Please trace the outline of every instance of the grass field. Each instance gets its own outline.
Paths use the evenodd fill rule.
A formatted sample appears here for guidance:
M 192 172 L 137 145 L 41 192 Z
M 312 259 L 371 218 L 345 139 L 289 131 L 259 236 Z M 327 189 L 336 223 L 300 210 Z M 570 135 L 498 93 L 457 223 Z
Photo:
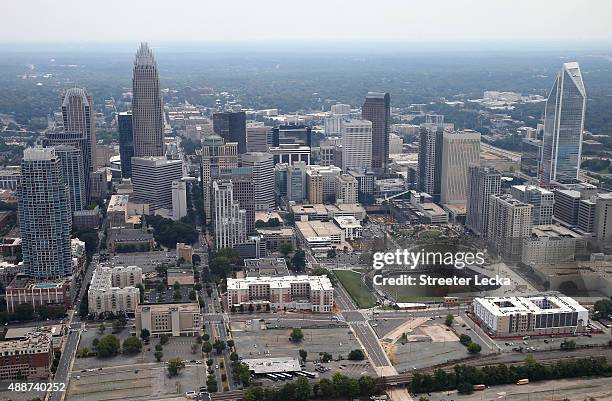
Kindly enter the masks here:
M 343 270 L 334 270 L 334 273 L 344 287 L 360 308 L 369 308 L 375 306 L 376 299 L 369 288 L 361 281 L 361 274 L 355 272 Z

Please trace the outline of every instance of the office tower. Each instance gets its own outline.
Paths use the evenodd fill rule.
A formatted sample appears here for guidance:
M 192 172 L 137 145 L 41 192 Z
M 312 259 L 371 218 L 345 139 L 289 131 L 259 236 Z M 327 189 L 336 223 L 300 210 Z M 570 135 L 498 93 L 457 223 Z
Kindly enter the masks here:
M 496 195 L 501 193 L 501 174 L 492 168 L 475 166 L 470 166 L 468 177 L 468 194 L 466 210 L 466 226 L 476 234 L 481 237 L 486 237 L 488 222 L 489 203 L 490 195 Z
M 276 164 L 281 163 L 285 163 L 292 164 L 296 162 L 305 162 L 306 164 L 310 164 L 311 149 L 309 146 L 305 146 L 297 144 L 286 144 L 276 147 L 270 147 L 269 152 L 273 155 L 274 163 Z
M 339 203 L 350 204 L 358 202 L 358 181 L 352 176 L 348 174 L 341 174 L 336 177 L 336 202 Z
M 422 192 L 432 195 L 434 202 L 439 202 L 440 198 L 441 184 L 442 162 L 443 130 L 439 129 L 429 129 L 421 128 L 420 135 L 418 161 L 418 168 L 417 189 Z
M 309 203 L 314 204 L 319 204 L 324 202 L 323 189 L 323 177 L 321 173 L 315 170 L 309 170 L 306 174 L 306 191 Z
M 612 247 L 612 193 L 604 193 L 597 196 L 596 200 L 594 232 L 596 239 L 602 250 L 610 250 Z
M 336 190 L 336 177 L 340 175 L 342 171 L 339 167 L 331 166 L 310 165 L 306 167 L 306 172 L 307 180 L 309 176 L 313 176 L 317 174 L 321 175 L 322 179 L 322 197 L 323 201 L 328 201 L 335 198 Z
M 132 108 L 134 157 L 164 156 L 164 122 L 162 100 L 160 90 L 157 65 L 152 52 L 146 43 L 142 43 L 136 54 L 134 63 L 132 84 L 133 88 Z
M 161 156 L 155 157 L 151 156 L 149 157 L 136 157 L 132 158 L 132 172 L 133 194 L 134 199 L 139 202 L 148 204 L 151 211 L 162 209 L 172 209 L 172 182 L 183 178 L 182 160 L 167 160 L 165 156 Z
M 177 180 L 172 182 L 172 216 L 173 220 L 178 220 L 187 215 L 187 183 L 181 180 Z
M 272 138 L 272 146 L 277 147 L 285 145 L 295 145 L 311 147 L 312 141 L 311 134 L 311 128 L 303 125 L 297 125 L 292 124 L 288 125 L 282 125 L 273 129 Z
M 55 147 L 56 156 L 60 159 L 62 166 L 62 172 L 65 184 L 68 186 L 70 199 L 71 211 L 72 213 L 82 210 L 86 207 L 85 184 L 83 174 L 84 169 L 81 151 L 74 146 L 66 145 L 60 145 Z
M 519 260 L 521 256 L 523 240 L 531 234 L 531 219 L 532 205 L 527 204 L 519 201 L 506 194 L 490 195 L 487 234 L 487 239 L 493 249 L 503 257 L 509 260 Z
M 132 111 L 127 112 L 122 112 L 118 114 L 119 145 L 120 149 L 121 171 L 123 178 L 131 178 L 131 159 L 134 155 L 133 128 L 133 124 Z
M 63 277 L 72 274 L 71 236 L 72 221 L 69 190 L 64 180 L 61 160 L 56 154 L 54 148 L 26 148 L 24 152 L 21 168 L 21 181 L 17 189 L 19 226 L 21 232 L 24 273 L 38 279 L 53 279 Z
M 351 110 L 351 106 L 347 104 L 343 104 L 340 103 L 333 105 L 330 108 L 330 110 L 331 114 L 345 116 L 350 114 Z
M 246 129 L 247 152 L 267 152 L 272 144 L 272 127 L 269 127 L 261 125 L 254 125 L 248 124 Z
M 401 137 L 395 133 L 391 132 L 389 135 L 389 153 L 392 154 L 402 154 L 403 152 L 403 141 L 402 137 Z
M 227 112 L 213 113 L 213 129 L 215 133 L 223 138 L 227 142 L 236 142 L 238 147 L 238 153 L 241 154 L 247 152 L 246 123 L 246 116 L 244 112 Z
M 107 173 L 106 168 L 100 168 L 90 174 L 90 179 L 91 197 L 97 199 L 104 200 L 108 193 L 108 184 Z
M 372 167 L 376 173 L 383 176 L 387 176 L 387 170 L 389 151 L 389 136 L 391 119 L 390 112 L 390 95 L 386 93 L 369 92 L 362 107 L 362 118 L 372 122 Z
M 579 65 L 575 62 L 565 63 L 557 76 L 548 97 L 545 108 L 544 127 L 540 173 L 540 179 L 546 183 L 553 181 L 563 182 L 577 179 L 580 168 L 586 99 L 586 94 Z
M 246 241 L 246 214 L 245 210 L 240 210 L 238 202 L 234 200 L 233 191 L 233 185 L 231 180 L 217 180 L 212 183 L 215 212 L 214 226 L 215 228 L 215 244 L 217 250 L 233 247 L 236 244 L 242 243 Z
M 441 169 L 441 191 L 440 202 L 444 204 L 465 204 L 467 200 L 467 191 L 468 171 L 469 165 L 478 165 L 480 158 L 480 133 L 473 131 L 463 131 L 454 133 L 443 133 L 443 139 Z
M 523 138 L 521 144 L 521 172 L 533 177 L 537 177 L 538 175 L 541 151 L 542 140 L 527 138 Z
M 555 220 L 567 227 L 576 227 L 578 220 L 579 207 L 581 198 L 580 192 L 576 190 L 564 189 L 556 189 L 553 191 L 554 197 L 553 215 Z
M 255 227 L 255 188 L 252 167 L 237 167 L 233 168 L 222 168 L 218 177 L 213 177 L 213 180 L 219 179 L 231 181 L 233 186 L 233 199 L 237 202 L 240 209 L 245 211 L 245 220 L 246 234 L 252 233 Z
M 248 152 L 240 156 L 241 166 L 252 167 L 254 189 L 255 193 L 255 211 L 267 211 L 273 209 L 275 204 L 274 199 L 274 167 L 272 155 L 268 153 L 256 152 Z
M 296 162 L 287 166 L 287 200 L 299 202 L 306 198 L 307 188 L 306 178 L 307 164 L 304 162 Z
M 321 140 L 319 146 L 319 165 L 324 166 L 336 165 L 336 152 L 337 148 L 342 149 L 341 142 L 342 144 L 342 139 L 338 137 L 329 137 Z
M 357 180 L 358 184 L 358 196 L 365 196 L 373 194 L 375 177 L 373 172 L 369 171 L 361 171 L 349 170 L 348 174 L 352 176 Z
M 342 146 L 342 169 L 345 173 L 348 169 L 369 170 L 372 168 L 372 124 L 369 120 L 347 119 L 343 119 L 341 122 Z
M 517 185 L 511 187 L 510 194 L 516 199 L 522 202 L 530 204 L 533 206 L 532 213 L 532 225 L 547 225 L 552 224 L 553 218 L 554 196 L 553 192 L 543 188 L 531 185 Z
M 217 135 L 212 135 L 203 139 L 202 144 L 202 171 L 201 173 L 204 209 L 207 224 L 212 223 L 213 208 L 212 201 L 212 176 L 218 176 L 220 169 L 238 167 L 238 145 L 235 141 L 226 143 L 223 138 Z

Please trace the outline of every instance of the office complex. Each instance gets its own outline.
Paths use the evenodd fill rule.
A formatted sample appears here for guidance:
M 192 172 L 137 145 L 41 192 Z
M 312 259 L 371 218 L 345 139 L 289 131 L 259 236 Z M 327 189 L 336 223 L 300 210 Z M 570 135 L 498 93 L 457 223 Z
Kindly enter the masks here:
M 533 206 L 519 201 L 506 194 L 501 195 L 491 195 L 489 199 L 489 204 L 488 223 L 486 237 L 493 249 L 503 257 L 512 260 L 516 260 L 520 259 L 522 250 L 523 240 L 531 234 L 531 230 L 532 210 Z
M 133 194 L 134 200 L 149 205 L 150 210 L 166 209 L 170 210 L 172 207 L 172 185 L 173 181 L 179 180 L 183 177 L 182 160 L 167 160 L 165 156 L 149 157 L 136 157 L 132 158 L 132 172 Z
M 358 183 L 356 179 L 352 176 L 348 174 L 343 174 L 336 176 L 336 190 L 335 197 L 337 203 L 347 203 L 352 204 L 358 202 Z
M 443 142 L 441 168 L 441 189 L 440 202 L 444 204 L 466 204 L 467 200 L 467 192 L 468 170 L 469 166 L 479 164 L 480 158 L 480 133 L 473 131 L 459 131 L 461 132 L 447 133 L 443 133 Z
M 443 131 L 434 129 L 421 129 L 420 134 L 418 160 L 418 166 L 417 189 L 422 192 L 432 195 L 435 202 L 440 200 L 442 161 Z
M 134 155 L 133 128 L 133 120 L 131 111 L 129 112 L 124 112 L 118 113 L 118 117 L 119 145 L 121 168 L 121 174 L 123 178 L 131 178 L 131 159 Z
M 254 188 L 255 206 L 255 211 L 265 211 L 273 209 L 275 204 L 274 199 L 274 167 L 272 155 L 268 153 L 254 152 L 248 152 L 240 156 L 241 166 L 251 167 Z
M 277 147 L 287 145 L 296 145 L 310 147 L 312 142 L 311 135 L 311 128 L 303 125 L 283 125 L 274 128 L 272 134 L 272 146 Z
M 225 168 L 231 168 L 238 167 L 238 144 L 235 142 L 226 143 L 223 138 L 217 135 L 212 135 L 205 138 L 202 143 L 202 169 L 201 173 L 204 209 L 206 217 L 206 223 L 211 224 L 213 217 L 212 188 L 213 177 L 218 177 L 220 169 Z
M 227 304 L 233 310 L 244 309 L 250 305 L 255 306 L 259 305 L 274 311 L 281 311 L 289 309 L 296 310 L 309 310 L 313 312 L 331 312 L 334 301 L 332 284 L 327 276 L 293 276 L 271 277 L 247 277 L 243 279 L 227 278 Z
M 253 125 L 247 124 L 246 130 L 247 150 L 249 152 L 267 152 L 272 145 L 272 127 L 261 125 Z
M 143 282 L 142 277 L 142 268 L 135 266 L 126 266 L 110 267 L 98 266 L 94 271 L 88 291 L 88 305 L 90 314 L 97 314 L 110 312 L 115 313 L 134 312 L 139 303 L 140 295 L 140 289 L 136 287 Z
M 215 243 L 217 250 L 232 247 L 237 244 L 242 243 L 246 241 L 246 211 L 240 209 L 238 201 L 234 199 L 233 188 L 233 184 L 231 180 L 215 180 L 212 186 L 215 212 L 214 215 L 215 239 Z
M 5 296 L 7 311 L 10 313 L 15 313 L 17 307 L 22 304 L 30 304 L 34 312 L 36 312 L 43 307 L 53 311 L 64 312 L 68 310 L 72 305 L 69 278 L 62 279 L 41 281 L 33 279 L 27 276 L 18 274 L 10 283 L 6 288 L 6 292 Z
M 536 266 L 549 264 L 549 265 L 566 262 L 574 261 L 577 252 L 581 252 L 585 247 L 585 240 L 580 234 L 569 229 L 558 225 L 539 225 L 532 228 L 531 235 L 524 239 L 522 253 L 522 263 L 526 265 Z
M 580 331 L 588 326 L 589 322 L 588 310 L 582 306 L 572 298 L 560 295 L 534 295 L 522 297 L 497 297 L 475 298 L 472 304 L 472 310 L 476 319 L 480 322 L 487 331 L 494 336 L 503 337 L 533 335 L 568 334 Z
M 239 154 L 247 152 L 246 123 L 246 116 L 244 112 L 231 112 L 213 113 L 213 127 L 214 133 L 222 137 L 227 142 L 233 142 L 237 143 L 237 150 Z
M 197 336 L 201 334 L 202 328 L 202 321 L 199 303 L 195 302 L 193 303 L 144 304 L 138 305 L 136 309 L 135 316 L 136 332 L 139 333 L 144 329 L 148 330 L 152 337 L 158 337 L 165 334 L 175 337 L 182 336 Z
M 136 54 L 134 63 L 132 87 L 133 96 L 132 101 L 133 137 L 134 157 L 164 156 L 164 122 L 162 100 L 160 90 L 157 65 L 152 52 L 146 43 L 142 43 Z
M 533 205 L 532 214 L 532 225 L 547 225 L 552 224 L 553 218 L 554 196 L 553 192 L 543 188 L 531 185 L 517 185 L 511 187 L 510 194 L 519 201 Z
M 61 162 L 62 166 L 64 182 L 68 187 L 70 196 L 71 212 L 73 213 L 82 210 L 86 207 L 86 190 L 83 173 L 84 169 L 83 161 L 81 151 L 74 146 L 66 145 L 54 146 L 56 155 L 58 156 Z
M 521 171 L 526 174 L 533 177 L 537 177 L 539 170 L 541 153 L 542 145 L 542 141 L 537 139 L 527 138 L 523 138 L 521 144 Z
M 543 182 L 556 181 L 560 182 L 576 180 L 580 169 L 586 98 L 586 94 L 581 72 L 577 62 L 564 63 L 557 76 L 548 97 L 545 108 L 544 127 L 540 168 L 540 177 Z
M 71 231 L 72 221 L 69 190 L 64 180 L 61 161 L 53 148 L 26 148 L 24 152 L 21 168 L 21 181 L 17 191 L 18 199 L 18 213 L 22 242 L 22 250 L 25 273 L 32 277 L 40 279 L 47 279 L 58 278 L 72 274 L 71 237 Z
M 306 173 L 306 162 L 297 162 L 292 165 L 285 163 L 275 164 L 275 192 L 278 200 L 285 198 L 287 201 L 300 202 L 307 196 Z
M 342 169 L 345 173 L 348 169 L 365 170 L 370 170 L 372 167 L 372 122 L 367 120 L 347 119 L 343 119 L 341 122 L 342 148 Z
M 240 210 L 244 210 L 245 214 L 245 224 L 246 234 L 252 233 L 255 227 L 255 187 L 252 167 L 237 167 L 221 169 L 218 179 L 231 180 L 233 191 L 233 198 L 238 204 Z
M 372 122 L 372 167 L 374 171 L 383 176 L 387 175 L 387 169 L 389 153 L 389 136 L 391 119 L 390 112 L 390 95 L 386 93 L 369 92 L 362 107 L 362 118 Z
M 172 182 L 172 216 L 173 220 L 179 220 L 187 215 L 187 183 L 181 180 L 177 180 Z
M 501 174 L 495 170 L 487 167 L 470 166 L 468 176 L 468 194 L 466 210 L 466 226 L 475 234 L 481 237 L 486 237 L 488 223 L 489 203 L 490 195 L 498 195 L 501 191 Z

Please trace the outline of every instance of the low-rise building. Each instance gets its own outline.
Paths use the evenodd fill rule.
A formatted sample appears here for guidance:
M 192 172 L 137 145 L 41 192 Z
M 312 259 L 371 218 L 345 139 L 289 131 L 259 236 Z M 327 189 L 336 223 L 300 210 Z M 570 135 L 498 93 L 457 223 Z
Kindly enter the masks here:
M 69 279 L 64 279 L 57 281 L 45 281 L 47 282 L 36 281 L 25 275 L 17 275 L 6 289 L 6 297 L 7 309 L 9 313 L 13 313 L 19 304 L 31 304 L 35 312 L 39 307 L 43 306 L 55 311 L 62 311 L 64 312 L 72 306 L 70 294 L 70 283 Z
M 258 233 L 266 244 L 266 249 L 271 252 L 279 251 L 280 247 L 284 244 L 288 244 L 295 248 L 295 238 L 294 229 L 290 227 L 277 227 L 275 228 L 258 228 L 256 229 Z
M 335 216 L 334 221 L 339 228 L 344 231 L 344 235 L 345 239 L 350 240 L 355 240 L 361 238 L 363 229 L 359 221 L 352 216 Z
M 344 233 L 341 229 L 331 222 L 313 221 L 298 221 L 295 223 L 297 238 L 301 243 L 316 252 L 325 252 L 333 248 L 341 247 L 341 246 L 345 241 Z
M 571 334 L 586 328 L 589 323 L 589 311 L 570 297 L 559 295 L 542 295 L 497 297 L 475 298 L 472 304 L 473 316 L 491 336 L 504 337 L 531 335 Z
M 327 276 L 304 276 L 264 277 L 249 277 L 242 279 L 227 279 L 227 305 L 231 308 L 244 308 L 250 305 L 269 307 L 272 311 L 289 309 L 298 310 L 310 310 L 314 312 L 331 312 L 333 305 L 333 286 Z
M 88 292 L 88 299 L 89 313 L 94 314 L 107 313 L 105 312 L 119 313 L 124 312 L 133 313 L 138 305 L 140 298 L 140 290 L 136 286 L 142 283 L 142 268 L 135 266 L 125 266 L 113 267 L 98 266 L 94 271 Z
M 43 332 L 35 332 L 29 334 L 24 338 L 5 341 L 0 341 L 0 380 L 16 380 L 48 379 L 53 359 L 53 349 L 51 336 Z
M 193 247 L 184 243 L 177 243 L 176 246 L 177 255 L 177 259 L 183 259 L 186 263 L 191 263 L 193 258 Z
M 267 277 L 288 276 L 289 274 L 287 264 L 284 258 L 259 258 L 257 259 L 245 259 L 244 261 L 246 277 Z
M 155 246 L 155 242 L 153 234 L 148 232 L 143 229 L 132 229 L 124 228 L 122 229 L 112 230 L 108 237 L 107 248 L 110 253 L 123 252 L 148 252 Z
M 583 236 L 567 228 L 556 225 L 539 225 L 532 228 L 531 235 L 525 238 L 523 242 L 522 256 L 521 260 L 523 264 L 534 266 L 546 264 L 554 264 L 562 262 L 567 262 L 575 260 L 576 253 L 583 253 L 586 247 L 586 242 Z
M 135 316 L 136 332 L 140 333 L 142 329 L 148 330 L 153 337 L 157 337 L 163 334 L 170 335 L 174 337 L 183 336 L 197 336 L 201 334 L 202 328 L 202 323 L 200 307 L 196 301 L 191 303 L 176 303 L 142 304 L 137 306 Z

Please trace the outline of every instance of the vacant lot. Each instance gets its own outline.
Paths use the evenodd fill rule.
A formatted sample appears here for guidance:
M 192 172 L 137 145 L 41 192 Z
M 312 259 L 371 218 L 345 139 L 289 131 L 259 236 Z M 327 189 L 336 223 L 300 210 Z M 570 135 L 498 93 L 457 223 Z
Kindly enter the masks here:
M 360 308 L 369 308 L 375 306 L 376 299 L 369 288 L 361 281 L 362 275 L 356 272 L 341 270 L 335 270 L 334 273 L 347 291 Z

